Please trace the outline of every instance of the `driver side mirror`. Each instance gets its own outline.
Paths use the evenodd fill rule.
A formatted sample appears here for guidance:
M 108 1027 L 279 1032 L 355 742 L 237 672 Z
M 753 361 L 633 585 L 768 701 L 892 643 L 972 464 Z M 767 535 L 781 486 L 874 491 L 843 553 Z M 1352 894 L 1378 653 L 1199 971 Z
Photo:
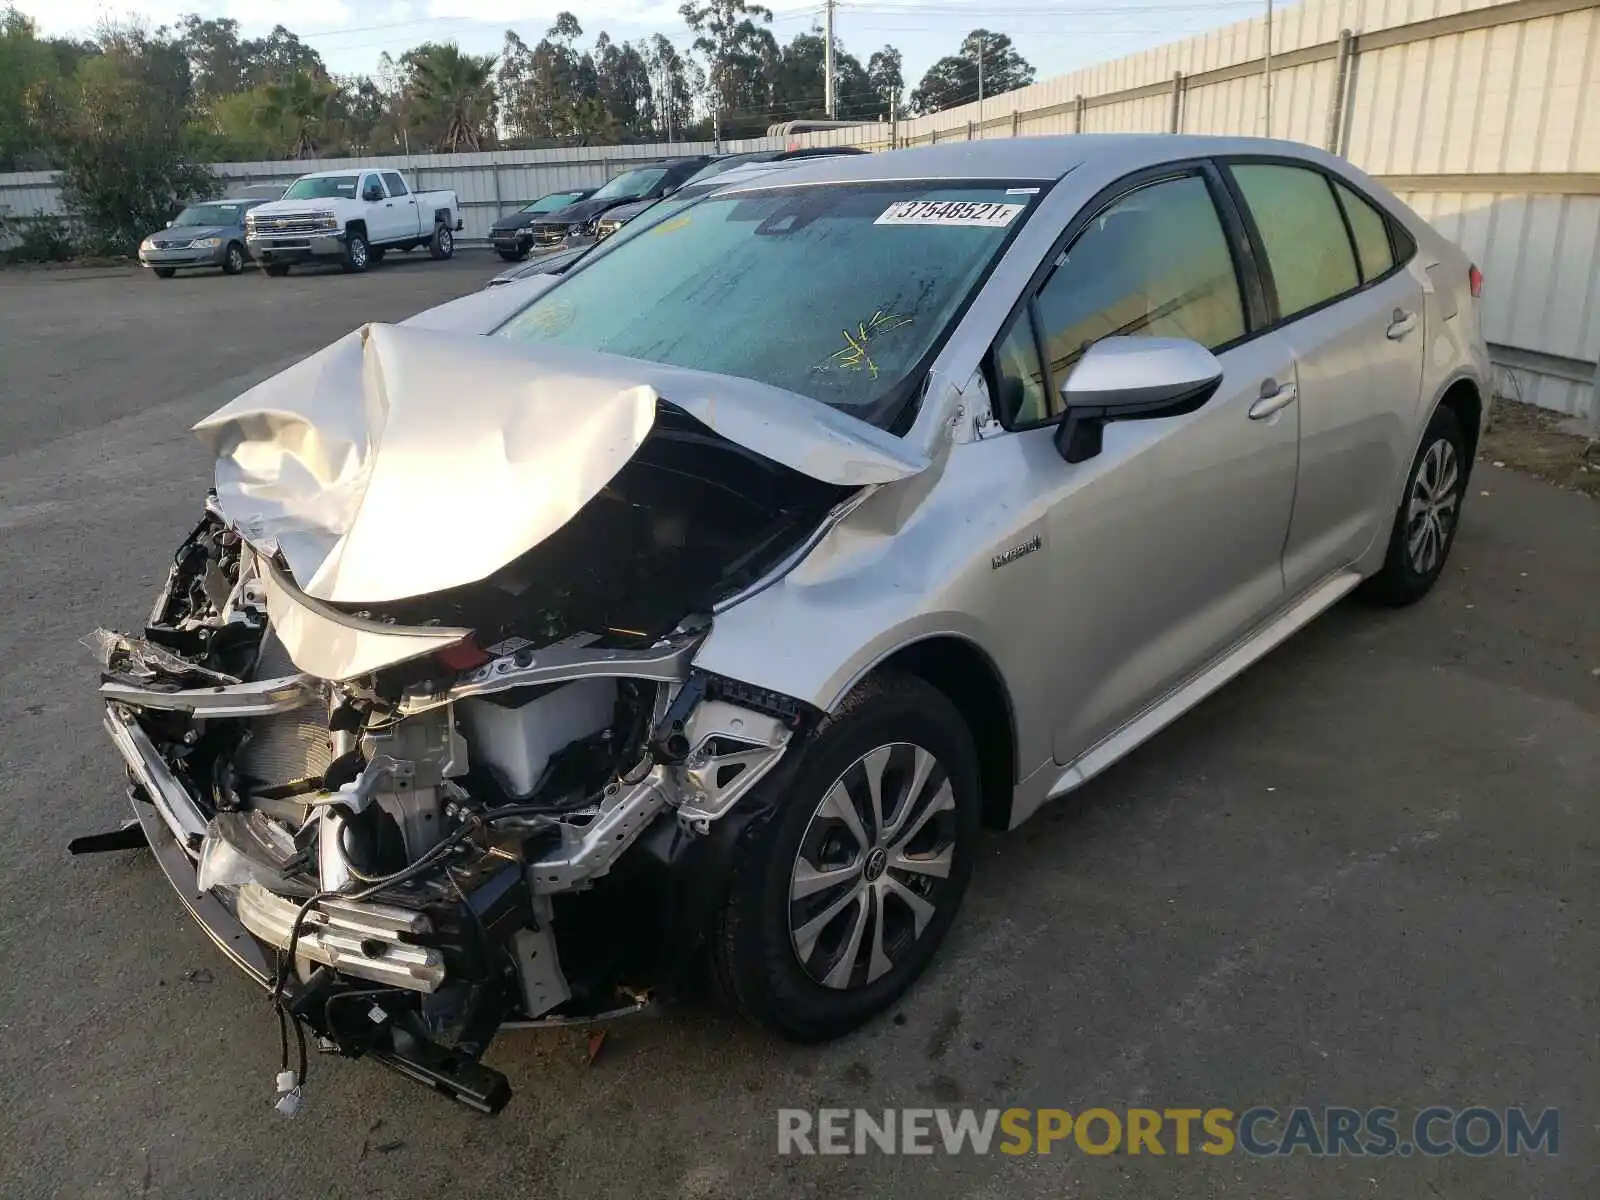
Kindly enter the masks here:
M 1060 388 L 1065 411 L 1055 436 L 1055 445 L 1065 462 L 1083 462 L 1101 452 L 1103 426 L 1110 421 L 1162 418 L 1187 414 L 1203 406 L 1219 387 L 1224 370 L 1214 355 L 1194 341 L 1181 339 L 1115 336 L 1093 343 Z
M 367 202 L 377 202 L 386 199 L 385 194 L 381 187 L 375 186 L 370 186 L 363 192 L 363 200 Z

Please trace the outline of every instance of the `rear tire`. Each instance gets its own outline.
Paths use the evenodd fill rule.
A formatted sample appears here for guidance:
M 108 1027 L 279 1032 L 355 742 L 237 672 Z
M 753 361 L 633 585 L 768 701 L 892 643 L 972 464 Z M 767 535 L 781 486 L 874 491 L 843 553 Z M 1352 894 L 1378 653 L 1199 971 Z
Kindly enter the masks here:
M 436 260 L 448 260 L 453 256 L 454 248 L 453 232 L 443 223 L 436 223 L 429 245 L 430 256 Z
M 806 1044 L 830 1040 L 853 1031 L 897 1002 L 931 961 L 954 920 L 972 870 L 981 811 L 978 759 L 970 732 L 949 700 L 922 679 L 887 674 L 866 681 L 828 718 L 744 802 L 772 804 L 772 813 L 746 833 L 711 941 L 712 969 L 719 991 L 741 1015 L 788 1039 Z M 880 803 L 871 801 L 875 779 Z
M 357 273 L 364 272 L 370 264 L 370 246 L 365 235 L 353 230 L 347 233 L 341 265 L 346 272 Z
M 239 275 L 242 271 L 245 263 L 243 248 L 237 243 L 230 243 L 226 250 L 222 264 L 222 269 L 226 275 Z
M 263 263 L 262 268 L 266 276 L 272 278 L 281 278 L 287 276 L 290 270 L 291 264 L 285 263 Z
M 174 277 L 175 273 L 175 268 L 170 268 L 157 267 L 152 269 L 156 278 L 161 279 L 170 279 Z
M 1401 503 L 1394 520 L 1385 561 L 1379 572 L 1364 582 L 1358 594 L 1374 603 L 1394 607 L 1413 604 L 1429 592 L 1442 572 L 1458 528 L 1468 469 L 1465 437 L 1455 412 L 1440 406 L 1430 420 L 1409 473 Z

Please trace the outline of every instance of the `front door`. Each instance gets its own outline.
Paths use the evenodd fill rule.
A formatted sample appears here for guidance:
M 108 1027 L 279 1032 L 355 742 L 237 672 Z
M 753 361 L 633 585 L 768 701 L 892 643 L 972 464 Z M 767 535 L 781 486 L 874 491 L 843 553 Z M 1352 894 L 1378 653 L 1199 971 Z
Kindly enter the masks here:
M 1041 288 L 1031 314 L 1048 369 L 1029 366 L 1030 340 L 1012 333 L 999 347 L 996 384 L 1014 426 L 1036 423 L 1025 454 L 1044 494 L 1055 594 L 1048 599 L 1054 758 L 1068 763 L 1138 714 L 1274 612 L 1283 601 L 1281 556 L 1294 498 L 1298 431 L 1293 357 L 1285 340 L 1270 332 L 1252 336 L 1233 251 L 1216 204 L 1215 185 L 1196 168 L 1141 183 L 1105 206 L 1073 241 Z M 1049 442 L 1059 389 L 1089 344 L 1103 337 L 1130 336 L 1187 337 L 1216 352 L 1225 374 L 1219 389 L 1203 408 L 1187 416 L 1109 424 L 1100 454 L 1080 464 L 1064 463 Z

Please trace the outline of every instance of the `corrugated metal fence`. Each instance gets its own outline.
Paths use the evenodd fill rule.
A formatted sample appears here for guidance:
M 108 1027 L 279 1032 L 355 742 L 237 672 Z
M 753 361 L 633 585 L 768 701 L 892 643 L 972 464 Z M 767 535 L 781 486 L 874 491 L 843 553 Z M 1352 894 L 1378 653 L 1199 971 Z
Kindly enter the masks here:
M 1600 26 L 1600 0 L 1312 0 L 1276 15 L 1268 90 L 1266 22 L 1255 19 L 923 118 L 794 136 L 790 143 L 857 145 L 876 150 L 948 140 L 1104 131 L 1270 134 L 1332 148 L 1382 180 L 1474 256 L 1487 275 L 1484 322 L 1507 391 L 1548 408 L 1600 417 L 1592 385 L 1600 352 Z M 320 161 L 318 168 L 377 165 L 412 169 L 420 187 L 454 188 L 462 201 L 468 238 L 482 237 L 494 218 L 530 198 L 561 187 L 599 184 L 624 168 L 712 150 L 706 143 Z M 0 205 L 16 213 L 56 210 L 56 192 L 49 173 L 0 176 Z M 215 169 L 232 184 L 287 182 L 313 163 L 226 163 Z M 776 138 L 725 145 L 726 150 L 776 147 Z

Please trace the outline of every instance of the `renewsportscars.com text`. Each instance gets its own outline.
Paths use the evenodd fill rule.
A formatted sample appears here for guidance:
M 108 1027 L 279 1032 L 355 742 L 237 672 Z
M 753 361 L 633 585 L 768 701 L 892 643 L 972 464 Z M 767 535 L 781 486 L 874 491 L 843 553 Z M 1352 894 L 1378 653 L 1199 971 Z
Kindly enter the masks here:
M 1536 1114 L 1521 1108 L 1429 1106 L 1405 1118 L 1396 1108 L 1296 1107 L 1281 1109 L 1257 1106 L 1238 1111 L 1226 1108 L 1090 1108 L 1075 1112 L 1060 1108 L 956 1109 L 943 1108 L 778 1110 L 778 1153 L 787 1155 L 968 1154 L 1203 1155 L 1405 1157 L 1409 1156 L 1558 1154 L 1559 1150 L 1559 1111 L 1550 1107 Z

